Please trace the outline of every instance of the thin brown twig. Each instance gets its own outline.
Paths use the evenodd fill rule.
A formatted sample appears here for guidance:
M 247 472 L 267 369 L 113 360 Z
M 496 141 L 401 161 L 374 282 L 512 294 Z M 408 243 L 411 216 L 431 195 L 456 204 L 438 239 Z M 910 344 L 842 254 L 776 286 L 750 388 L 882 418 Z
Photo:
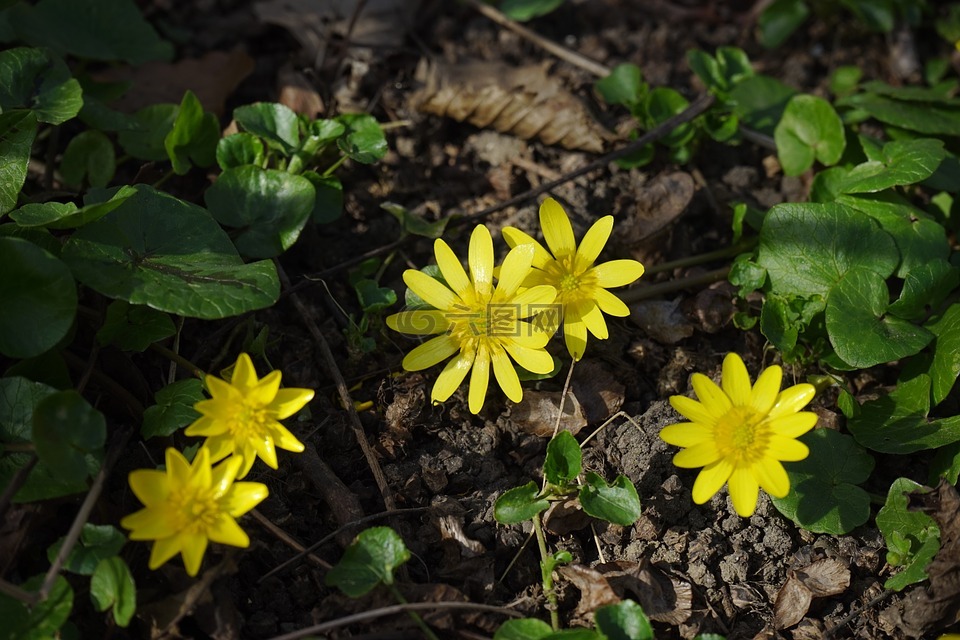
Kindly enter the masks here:
M 333 566 L 324 560 L 313 554 L 285 531 L 257 510 L 253 509 L 250 513 L 253 518 L 262 526 L 285 544 L 298 552 L 297 558 L 306 557 L 315 564 L 325 569 L 329 570 Z
M 0 520 L 4 516 L 13 498 L 26 481 L 30 473 L 39 460 L 34 452 L 24 465 L 20 467 L 8 483 L 0 497 Z
M 627 304 L 685 289 L 707 285 L 725 279 L 730 270 L 730 265 L 722 268 L 696 275 L 635 288 L 619 293 L 619 297 Z

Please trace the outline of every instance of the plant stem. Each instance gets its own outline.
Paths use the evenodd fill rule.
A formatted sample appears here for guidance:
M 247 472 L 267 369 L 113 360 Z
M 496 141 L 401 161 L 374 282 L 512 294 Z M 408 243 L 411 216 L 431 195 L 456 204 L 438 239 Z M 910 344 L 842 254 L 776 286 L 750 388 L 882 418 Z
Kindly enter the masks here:
M 627 304 L 689 288 L 704 286 L 725 279 L 731 268 L 727 266 L 722 268 L 696 275 L 631 289 L 619 294 L 620 299 Z
M 194 364 L 189 360 L 181 355 L 157 343 L 152 343 L 149 348 L 154 351 L 188 370 L 193 375 L 201 379 L 205 377 L 205 372 Z
M 540 515 L 536 514 L 532 519 L 533 526 L 536 536 L 541 557 L 540 568 L 541 566 L 541 578 L 544 594 L 548 602 L 548 609 L 550 614 L 551 624 L 554 631 L 559 631 L 559 623 L 558 602 L 553 586 L 552 567 L 548 562 L 549 554 L 546 545 L 546 541 L 540 520 Z
M 423 632 L 425 636 L 431 640 L 439 640 L 439 639 L 422 618 L 419 614 L 411 610 L 407 610 L 408 615 L 420 628 Z M 409 604 L 405 598 L 404 598 L 394 583 L 386 585 L 396 600 L 402 604 Z
M 752 237 L 750 238 L 742 239 L 738 242 L 725 248 L 710 252 L 704 253 L 654 265 L 644 271 L 647 276 L 662 272 L 670 271 L 674 269 L 698 265 L 729 257 L 738 255 L 752 249 L 758 244 L 758 237 Z
M 330 166 L 322 175 L 322 177 L 329 177 L 346 161 L 347 157 L 346 155 L 342 155 L 339 159 Z

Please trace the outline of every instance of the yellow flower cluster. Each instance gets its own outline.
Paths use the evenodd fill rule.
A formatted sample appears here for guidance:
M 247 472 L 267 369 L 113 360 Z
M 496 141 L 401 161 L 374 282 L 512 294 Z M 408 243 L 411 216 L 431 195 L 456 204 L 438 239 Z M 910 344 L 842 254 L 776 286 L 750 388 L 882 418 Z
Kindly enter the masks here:
M 238 358 L 229 382 L 211 375 L 205 376 L 205 385 L 212 398 L 196 403 L 195 408 L 202 416 L 186 428 L 185 434 L 207 437 L 191 464 L 177 449 L 168 448 L 165 455 L 166 470 L 139 469 L 129 475 L 130 487 L 145 507 L 122 519 L 120 524 L 131 531 L 131 540 L 155 540 L 148 565 L 155 570 L 178 553 L 182 554 L 187 573 L 194 577 L 199 569 L 209 541 L 246 548 L 250 540 L 234 519 L 251 510 L 268 495 L 267 485 L 256 482 L 236 482 L 248 474 L 257 456 L 273 469 L 278 468 L 276 448 L 297 452 L 303 451 L 304 445 L 279 422 L 301 410 L 314 396 L 313 390 L 296 388 L 280 389 L 281 371 L 274 371 L 259 380 L 249 355 L 244 353 Z
M 636 260 L 616 260 L 601 264 L 595 264 L 612 231 L 613 216 L 602 217 L 586 232 L 578 248 L 569 218 L 557 201 L 547 198 L 540 207 L 540 224 L 548 249 L 522 231 L 507 226 L 502 233 L 511 249 L 497 272 L 496 284 L 492 236 L 484 225 L 477 225 L 471 236 L 468 251 L 468 273 L 450 247 L 441 239 L 435 240 L 434 253 L 443 282 L 417 270 L 407 270 L 403 276 L 408 288 L 430 307 L 408 310 L 387 317 L 388 327 L 403 333 L 423 336 L 441 334 L 417 346 L 405 357 L 401 366 L 410 371 L 424 370 L 454 356 L 441 371 L 430 395 L 434 402 L 443 402 L 451 396 L 470 373 L 468 403 L 470 411 L 477 414 L 485 401 L 491 368 L 497 382 L 508 398 L 515 402 L 522 400 L 522 389 L 514 363 L 535 374 L 547 374 L 555 368 L 552 356 L 546 350 L 546 344 L 562 323 L 564 340 L 574 361 L 583 357 L 589 332 L 599 339 L 607 339 L 608 332 L 603 313 L 621 317 L 630 314 L 625 304 L 606 289 L 630 284 L 642 275 L 644 267 Z

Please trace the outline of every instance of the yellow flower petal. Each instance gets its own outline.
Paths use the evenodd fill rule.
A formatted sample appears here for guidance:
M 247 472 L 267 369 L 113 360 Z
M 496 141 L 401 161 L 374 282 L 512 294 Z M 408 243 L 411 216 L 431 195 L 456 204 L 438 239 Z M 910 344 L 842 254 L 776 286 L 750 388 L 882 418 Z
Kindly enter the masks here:
M 548 285 L 541 285 L 532 287 L 518 294 L 512 299 L 512 303 L 519 307 L 518 317 L 524 318 L 541 312 L 555 310 L 553 304 L 556 297 L 556 289 Z
M 683 468 L 696 468 L 710 465 L 722 458 L 720 452 L 713 440 L 707 440 L 682 450 L 675 455 L 673 459 L 674 465 Z
M 472 277 L 473 285 L 479 295 L 484 296 L 490 293 L 492 285 L 492 275 L 494 264 L 494 255 L 491 235 L 484 225 L 478 224 L 471 235 L 468 251 L 468 263 Z
M 474 354 L 472 351 L 467 353 L 461 352 L 460 356 L 451 360 L 439 375 L 435 383 L 431 393 L 431 402 L 444 402 L 457 390 L 470 370 L 473 365 L 474 359 Z
M 549 341 L 551 333 L 543 330 L 531 322 L 519 320 L 516 323 L 517 331 L 512 335 L 501 337 L 500 343 L 505 345 L 506 343 L 510 342 L 534 349 L 543 349 Z
M 434 244 L 434 251 L 438 266 L 444 279 L 452 290 L 462 297 L 470 288 L 470 281 L 460 261 L 446 242 L 438 238 Z
M 230 406 L 223 403 L 232 403 L 241 401 L 243 397 L 243 393 L 237 388 L 225 381 L 211 375 L 207 375 L 204 379 L 205 385 L 213 398 L 213 401 L 202 401 L 197 405 L 210 406 L 211 410 L 216 411 L 218 406 L 226 410 Z M 217 413 L 212 413 L 213 417 L 217 417 Z
M 552 356 L 545 350 L 541 348 L 537 349 L 529 348 L 513 342 L 505 342 L 503 345 L 511 357 L 523 368 L 533 373 L 540 374 L 547 374 L 554 370 L 554 362 Z
M 723 486 L 729 478 L 733 470 L 733 466 L 728 459 L 721 459 L 701 470 L 696 479 L 692 491 L 692 499 L 697 504 L 703 504 L 712 498 Z
M 208 539 L 204 535 L 184 533 L 180 537 L 181 552 L 185 568 L 188 575 L 192 577 L 197 575 L 201 566 L 204 554 L 208 544 Z
M 537 241 L 533 237 L 518 229 L 511 227 L 504 227 L 501 231 L 503 237 L 507 244 L 511 249 L 517 246 L 525 244 L 533 244 L 535 251 L 532 265 L 538 269 L 542 268 L 553 259 L 549 252 Z
M 669 444 L 681 447 L 693 447 L 711 439 L 713 436 L 713 430 L 700 424 L 685 422 L 667 426 L 660 431 L 660 438 Z
M 568 256 L 573 256 L 576 251 L 575 239 L 571 223 L 566 213 L 558 202 L 552 198 L 548 198 L 540 205 L 539 216 L 541 226 L 547 245 L 555 258 L 561 259 Z
M 242 352 L 236 361 L 230 381 L 231 386 L 246 390 L 256 385 L 258 380 L 255 368 L 249 355 Z
M 579 310 L 574 307 L 566 309 L 566 314 L 564 318 L 563 329 L 565 345 L 573 359 L 577 361 L 581 359 L 584 355 L 587 343 L 587 327 L 583 320 L 579 317 Z
M 169 487 L 166 480 L 167 474 L 163 471 L 148 469 L 132 470 L 128 478 L 131 489 L 140 502 L 149 507 L 163 503 L 169 494 Z
M 278 469 L 278 463 L 275 446 L 272 438 L 268 437 L 250 440 L 258 455 L 271 469 Z
M 534 245 L 527 244 L 518 246 L 510 251 L 505 258 L 501 267 L 497 291 L 497 297 L 501 299 L 512 298 L 530 271 L 534 252 Z
M 313 399 L 315 394 L 312 389 L 296 388 L 291 388 L 279 389 L 274 399 L 268 404 L 268 408 L 273 411 L 276 419 L 281 420 L 285 419 L 297 413 Z
M 250 543 L 249 537 L 237 523 L 233 518 L 226 514 L 221 514 L 213 523 L 208 532 L 209 539 L 214 542 L 242 548 L 248 547 Z
M 699 373 L 694 373 L 691 377 L 691 383 L 698 398 L 707 411 L 716 418 L 718 418 L 725 414 L 732 406 L 729 397 L 711 379 L 704 375 Z
M 809 403 L 815 395 L 815 388 L 809 384 L 804 383 L 796 385 L 784 390 L 779 394 L 775 403 L 768 415 L 771 419 L 799 411 Z
M 693 399 L 684 396 L 674 395 L 669 398 L 669 402 L 674 409 L 683 416 L 693 422 L 708 426 L 713 426 L 716 422 L 717 418 L 712 414 L 699 402 Z
M 575 273 L 582 273 L 594 263 L 607 242 L 611 233 L 613 225 L 613 217 L 609 215 L 602 217 L 593 224 L 583 237 L 576 252 L 575 265 Z
M 152 508 L 147 508 L 128 515 L 121 519 L 120 523 L 123 527 L 132 530 L 128 537 L 132 540 L 154 540 L 171 536 L 177 533 L 172 521 L 162 509 Z
M 495 377 L 500 387 L 508 398 L 514 402 L 520 402 L 522 399 L 522 390 L 516 370 L 505 352 L 502 348 L 494 348 L 491 352 L 491 360 Z
M 459 299 L 454 292 L 437 280 L 420 271 L 409 269 L 403 273 L 403 279 L 409 288 L 428 304 L 440 310 L 447 310 L 452 308 L 458 303 Z
M 798 413 L 785 415 L 777 418 L 768 419 L 768 423 L 770 427 L 776 434 L 786 438 L 796 438 L 810 431 L 816 424 L 818 420 L 817 414 L 810 412 L 800 412 Z
M 761 488 L 767 493 L 773 497 L 778 498 L 783 498 L 789 493 L 790 487 L 789 478 L 783 466 L 780 462 L 765 459 L 755 464 L 753 468 L 753 472 Z
M 278 421 L 269 426 L 269 431 L 274 443 L 275 447 L 289 451 L 298 453 L 304 451 L 305 445 Z
M 276 396 L 279 389 L 282 375 L 279 370 L 274 370 L 261 379 L 259 383 L 252 387 L 248 390 L 247 401 L 262 406 L 268 406 Z
M 190 464 L 182 454 L 172 447 L 168 447 L 165 452 L 165 456 L 166 474 L 172 490 L 189 482 L 191 474 L 191 468 Z
M 749 403 L 754 409 L 760 413 L 767 414 L 773 406 L 779 393 L 782 380 L 782 369 L 778 366 L 774 365 L 761 372 L 752 390 Z
M 235 441 L 232 434 L 225 434 L 208 437 L 202 447 L 208 450 L 211 462 L 216 462 L 225 458 L 233 454 L 235 449 Z
M 388 327 L 398 332 L 414 335 L 430 335 L 442 333 L 448 329 L 450 322 L 445 311 L 424 309 L 404 311 L 388 316 L 386 320 Z
M 625 317 L 630 315 L 630 311 L 626 304 L 619 298 L 615 295 L 603 288 L 595 287 L 593 290 L 593 297 L 597 304 L 604 313 L 614 316 L 621 317 Z
M 216 496 L 220 497 L 226 494 L 236 479 L 242 466 L 243 460 L 237 456 L 233 456 L 212 468 L 210 487 L 214 490 Z
M 203 437 L 223 434 L 228 430 L 229 426 L 226 418 L 215 419 L 208 416 L 202 416 L 186 427 L 184 434 L 188 436 L 199 436 Z M 199 410 L 199 406 L 205 402 L 219 402 L 217 401 L 202 401 L 197 403 L 195 407 Z
M 430 367 L 444 360 L 455 353 L 460 349 L 460 345 L 451 335 L 442 335 L 431 339 L 415 348 L 404 357 L 402 365 L 405 370 L 412 371 L 419 371 Z
M 777 460 L 792 462 L 805 459 L 809 454 L 809 448 L 803 443 L 791 438 L 787 438 L 777 435 L 772 435 L 769 444 L 769 456 Z
M 483 406 L 489 382 L 490 355 L 485 345 L 481 345 L 477 350 L 477 354 L 472 368 L 469 387 L 468 402 L 469 409 L 473 414 L 477 414 Z
M 156 540 L 152 548 L 148 565 L 151 570 L 157 569 L 180 552 L 180 537 L 176 535 Z
M 591 300 L 580 302 L 580 313 L 582 320 L 592 335 L 599 339 L 607 339 L 609 335 L 605 320 L 599 307 Z
M 724 392 L 734 406 L 743 406 L 750 404 L 751 394 L 751 384 L 748 372 L 740 356 L 735 353 L 729 353 L 724 359 L 722 367 L 721 384 Z
M 256 450 L 249 440 L 245 440 L 233 456 L 243 461 L 236 478 L 241 479 L 247 476 L 258 456 Z
M 628 285 L 641 277 L 644 271 L 643 265 L 635 260 L 621 259 L 596 265 L 587 272 L 596 278 L 596 285 L 605 289 Z
M 756 478 L 750 473 L 749 469 L 735 468 L 732 472 L 728 481 L 728 491 L 736 511 L 741 517 L 751 517 L 755 511 L 758 498 L 759 486 Z
M 211 486 L 212 482 L 212 472 L 210 459 L 208 450 L 202 447 L 197 451 L 190 469 L 190 483 L 198 486 L 207 487 Z
M 224 511 L 234 518 L 239 517 L 251 510 L 268 496 L 268 487 L 264 484 L 257 482 L 235 482 L 220 501 Z

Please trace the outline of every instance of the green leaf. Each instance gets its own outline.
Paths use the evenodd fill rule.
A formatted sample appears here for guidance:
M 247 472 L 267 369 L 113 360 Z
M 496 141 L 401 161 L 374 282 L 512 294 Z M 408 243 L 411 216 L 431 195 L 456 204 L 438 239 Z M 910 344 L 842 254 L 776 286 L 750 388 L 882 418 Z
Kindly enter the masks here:
M 926 568 L 940 547 L 940 531 L 934 519 L 925 513 L 908 510 L 908 493 L 923 489 L 921 485 L 907 478 L 898 478 L 891 484 L 884 507 L 880 509 L 876 517 L 876 525 L 883 535 L 890 552 L 887 557 L 888 563 L 894 566 L 903 566 L 903 570 L 886 581 L 885 588 L 899 591 L 907 586 L 927 579 Z
M 832 287 L 839 283 L 851 268 L 860 267 L 873 271 L 883 278 L 890 277 L 900 260 L 900 255 L 892 238 L 867 217 L 849 208 L 837 204 L 791 203 L 774 206 L 765 218 L 761 232 L 757 262 L 768 271 L 773 290 L 783 295 L 811 296 L 816 295 L 827 297 Z
M 322 176 L 314 171 L 305 171 L 300 175 L 313 185 L 315 192 L 315 199 L 311 216 L 312 221 L 317 224 L 324 224 L 332 222 L 340 217 L 343 211 L 343 187 L 339 179 L 334 176 Z
M 5 377 L 21 376 L 35 382 L 41 383 L 60 390 L 70 389 L 74 386 L 69 370 L 60 352 L 54 348 L 36 357 L 20 360 L 8 368 L 4 374 Z
M 711 92 L 724 98 L 732 88 L 745 79 L 754 75 L 749 59 L 744 51 L 736 47 L 719 47 L 716 52 L 716 58 L 700 50 L 690 50 L 687 54 L 687 61 L 689 66 Z
M 38 355 L 53 347 L 67 334 L 73 323 L 77 308 L 76 286 L 69 268 L 59 258 L 30 242 L 19 238 L 0 238 L 0 294 L 4 309 L 0 317 L 0 353 L 11 357 L 24 358 Z
M 795 177 L 812 167 L 815 160 L 829 166 L 838 162 L 845 147 L 845 137 L 842 122 L 831 104 L 820 98 L 809 95 L 799 95 L 793 97 L 787 104 L 782 117 L 774 132 L 774 137 L 780 162 L 786 175 Z
M 579 444 L 568 431 L 562 430 L 548 442 L 543 469 L 544 475 L 549 483 L 555 485 L 565 485 L 575 480 L 582 470 L 582 456 Z
M 152 344 L 173 335 L 176 331 L 173 321 L 166 313 L 141 305 L 131 305 L 124 301 L 118 300 L 111 303 L 107 308 L 103 326 L 97 331 L 97 340 L 102 345 L 112 344 L 122 350 L 140 352 L 144 351 Z
M 433 222 L 429 222 L 420 215 L 409 210 L 401 205 L 390 202 L 383 202 L 380 207 L 395 217 L 401 225 L 404 232 L 429 238 L 435 239 L 441 237 L 450 219 L 449 217 L 443 218 Z
M 603 634 L 607 640 L 653 640 L 654 636 L 651 623 L 640 605 L 633 601 L 628 599 L 617 604 L 604 606 L 597 609 L 594 615 L 597 630 Z
M 744 125 L 767 135 L 773 135 L 776 127 L 780 121 L 788 103 L 797 94 L 796 90 L 769 76 L 755 75 L 740 82 L 730 91 L 730 98 L 734 103 L 734 113 Z
M 344 554 L 340 562 L 327 573 L 325 583 L 329 586 L 335 586 L 348 596 L 354 598 L 362 596 L 381 583 L 392 585 L 394 581 L 393 571 L 410 558 L 410 553 L 399 535 L 390 527 L 373 527 L 360 533 Z
M 63 257 L 79 280 L 104 295 L 179 315 L 208 319 L 219 319 L 272 305 L 279 297 L 279 284 L 274 266 L 269 260 L 244 265 L 226 234 L 206 210 L 143 185 L 138 185 L 136 194 L 106 216 L 79 229 L 64 246 Z
M 810 9 L 803 0 L 774 0 L 761 14 L 758 20 L 759 32 L 758 38 L 761 45 L 767 48 L 777 48 L 784 42 L 800 27 L 810 14 Z
M 251 165 L 262 166 L 265 158 L 265 150 L 263 142 L 253 134 L 247 133 L 237 133 L 220 139 L 216 148 L 216 160 L 221 169 L 224 170 L 245 165 Z
M 912 379 L 899 382 L 896 389 L 888 394 L 862 404 L 859 413 L 855 418 L 848 421 L 848 428 L 859 443 L 867 448 L 884 453 L 906 454 L 925 449 L 933 449 L 960 441 L 960 416 L 935 419 L 928 418 L 930 403 L 931 377 L 926 374 L 920 374 Z
M 81 482 L 88 477 L 87 455 L 101 458 L 106 437 L 106 423 L 103 414 L 92 407 L 80 394 L 73 390 L 65 390 L 46 396 L 37 405 L 33 414 L 33 440 L 38 458 L 54 472 L 56 477 L 69 484 Z
M 514 524 L 529 520 L 539 513 L 546 510 L 549 506 L 549 502 L 544 498 L 540 497 L 540 490 L 536 483 L 532 481 L 525 485 L 507 490 L 496 501 L 494 507 L 494 517 L 500 524 Z
M 852 11 L 859 21 L 873 31 L 888 33 L 894 29 L 894 9 L 892 0 L 841 0 L 842 4 Z
M 82 105 L 82 90 L 78 81 L 72 77 L 65 63 L 58 57 L 44 50 L 20 47 L 0 52 L 0 110 L 5 112 L 17 108 L 26 108 L 33 112 L 37 121 L 53 124 L 60 124 L 76 116 Z
M 925 329 L 886 313 L 889 303 L 889 293 L 883 277 L 866 268 L 854 267 L 831 289 L 825 311 L 826 326 L 831 343 L 839 357 L 849 364 L 859 368 L 865 368 L 899 359 L 919 352 L 934 338 L 933 334 Z
M 74 594 L 69 582 L 62 576 L 58 576 L 46 600 L 32 607 L 28 607 L 25 603 L 10 596 L 0 594 L 0 618 L 3 622 L 3 627 L 0 631 L 0 638 L 7 640 L 49 640 L 58 636 L 58 631 L 67 620 L 72 610 Z M 29 592 L 38 592 L 44 581 L 45 575 L 37 575 L 23 583 L 20 588 Z
M 751 260 L 749 255 L 741 254 L 734 262 L 728 275 L 728 279 L 731 284 L 738 287 L 738 294 L 741 298 L 745 298 L 748 294 L 763 287 L 767 277 L 766 270 Z
M 929 369 L 929 374 L 931 379 L 932 403 L 935 407 L 946 398 L 953 387 L 960 372 L 960 304 L 955 303 L 949 307 L 940 315 L 925 326 L 936 336 L 933 348 L 932 362 Z
M 932 460 L 929 464 L 928 475 L 928 484 L 935 486 L 941 477 L 945 478 L 950 483 L 956 485 L 960 476 L 960 441 L 937 449 Z
M 859 109 L 884 123 L 924 134 L 938 136 L 946 135 L 953 136 L 960 136 L 960 101 L 953 100 L 949 105 L 896 99 L 874 93 L 860 93 L 837 101 L 837 105 Z
M 656 87 L 645 96 L 641 108 L 643 113 L 642 124 L 648 130 L 682 112 L 689 106 L 689 102 L 679 92 L 667 87 Z M 685 123 L 678 126 L 658 141 L 669 147 L 680 147 L 691 141 L 697 132 L 692 123 Z
M 165 144 L 165 139 L 173 128 L 179 109 L 177 104 L 152 104 L 137 111 L 135 118 L 138 128 L 121 130 L 118 134 L 118 143 L 125 152 L 137 159 L 159 162 L 165 161 L 169 158 Z
M 596 473 L 588 472 L 585 477 L 585 484 L 581 487 L 579 496 L 582 508 L 588 515 L 623 526 L 628 526 L 633 524 L 641 514 L 641 507 L 639 498 L 635 488 L 631 481 L 624 475 L 618 475 L 612 484 L 608 485 L 604 479 Z
M 878 158 L 858 165 L 847 172 L 842 180 L 835 186 L 839 193 L 863 193 L 876 192 L 896 186 L 914 184 L 922 181 L 931 176 L 946 156 L 942 141 L 924 138 L 915 140 L 892 141 L 883 146 Z
M 810 448 L 809 456 L 802 461 L 785 464 L 791 484 L 791 492 L 785 498 L 771 498 L 774 505 L 782 514 L 804 528 L 815 533 L 845 534 L 867 521 L 870 515 L 870 495 L 858 486 L 868 478 L 874 466 L 874 459 L 850 437 L 830 429 L 821 428 L 811 431 L 798 439 Z
M 112 143 L 104 133 L 96 130 L 89 130 L 80 133 L 70 141 L 64 152 L 60 167 L 63 180 L 68 184 L 76 186 L 82 185 L 85 179 L 91 186 L 100 187 L 105 187 L 114 176 L 116 165 L 114 148 Z
M 371 115 L 360 113 L 358 114 L 342 114 L 335 119 L 345 126 L 345 131 L 337 141 L 338 146 L 342 152 L 354 161 L 364 164 L 371 164 L 383 158 L 386 154 L 388 149 L 386 139 L 379 123 Z
M 127 626 L 136 610 L 136 589 L 134 581 L 127 565 L 122 558 L 114 556 L 101 560 L 91 577 L 90 590 L 91 599 L 99 612 L 112 609 L 113 616 L 118 626 L 123 627 Z
M 199 379 L 193 378 L 174 382 L 164 387 L 156 393 L 155 399 L 156 404 L 147 408 L 144 413 L 141 431 L 141 435 L 145 440 L 156 436 L 165 437 L 169 436 L 198 419 L 200 415 L 194 407 L 196 403 L 205 399 L 203 392 L 203 385 Z
M 93 575 L 100 561 L 117 555 L 126 541 L 124 534 L 113 526 L 85 523 L 82 528 L 79 541 L 70 552 L 64 565 L 64 570 L 81 575 Z M 52 564 L 58 554 L 65 538 L 61 538 L 47 549 L 47 558 Z
M 313 210 L 315 202 L 315 191 L 310 181 L 305 178 L 282 171 L 246 165 L 223 171 L 219 178 L 205 193 L 204 197 L 211 214 L 223 225 L 241 229 L 234 241 L 241 254 L 256 258 L 270 258 L 281 254 L 295 243 Z
M 829 84 L 831 93 L 837 96 L 845 96 L 854 92 L 863 74 L 863 70 L 858 66 L 851 65 L 837 67 L 831 75 Z
M 277 103 L 255 103 L 236 108 L 233 113 L 234 118 L 239 126 L 245 131 L 264 139 L 269 147 L 276 149 L 288 155 L 294 151 L 300 143 L 299 123 L 296 113 L 284 105 Z
M 643 79 L 641 70 L 638 66 L 628 63 L 622 63 L 613 68 L 609 74 L 595 83 L 595 88 L 600 95 L 607 104 L 618 104 L 632 107 L 642 100 L 647 90 L 647 86 Z
M 62 55 L 72 55 L 82 59 L 109 61 L 124 61 L 135 65 L 154 60 L 170 60 L 173 56 L 173 47 L 161 39 L 153 28 L 144 19 L 133 0 L 42 0 L 32 7 L 21 3 L 10 10 L 10 21 L 19 37 L 32 45 L 49 47 Z
M 760 317 L 760 329 L 763 335 L 781 352 L 788 352 L 796 346 L 801 327 L 796 314 L 790 307 L 789 301 L 785 298 L 774 294 L 768 294 L 764 300 Z
M 522 619 L 513 619 L 505 621 L 496 632 L 494 636 L 494 640 L 541 640 L 550 635 L 553 631 L 552 627 L 544 621 L 532 618 L 526 618 Z
M 62 203 L 50 202 L 39 204 L 28 204 L 11 213 L 10 217 L 22 227 L 35 227 L 42 226 L 54 229 L 67 229 L 82 226 L 100 218 L 119 206 L 128 198 L 136 194 L 136 190 L 133 186 L 123 185 L 117 189 L 111 190 L 113 194 L 111 198 L 104 202 L 92 202 L 78 209 L 73 203 Z M 91 196 L 98 190 L 94 189 L 87 193 L 84 200 L 92 200 Z M 59 243 L 56 244 L 57 252 L 61 248 Z
M 14 112 L 0 113 L 0 216 L 15 208 L 22 188 L 25 183 L 30 154 L 37 127 L 37 121 L 32 112 Z
M 960 270 L 943 259 L 936 259 L 912 268 L 906 275 L 900 297 L 888 307 L 888 312 L 900 318 L 915 320 L 923 318 L 933 309 L 937 309 L 950 293 L 960 285 Z
M 563 4 L 564 0 L 502 0 L 500 6 L 500 10 L 511 19 L 520 22 L 524 22 L 534 18 L 548 14 Z
M 193 165 L 203 168 L 212 165 L 216 158 L 216 151 L 220 135 L 219 122 L 214 114 L 204 112 L 202 105 L 193 92 L 188 90 L 184 95 L 171 129 L 164 138 L 164 147 L 176 174 L 185 175 Z
M 365 313 L 376 313 L 395 304 L 397 300 L 396 292 L 392 289 L 387 287 L 380 287 L 376 281 L 371 279 L 361 279 L 353 285 L 358 297 L 361 307 Z

